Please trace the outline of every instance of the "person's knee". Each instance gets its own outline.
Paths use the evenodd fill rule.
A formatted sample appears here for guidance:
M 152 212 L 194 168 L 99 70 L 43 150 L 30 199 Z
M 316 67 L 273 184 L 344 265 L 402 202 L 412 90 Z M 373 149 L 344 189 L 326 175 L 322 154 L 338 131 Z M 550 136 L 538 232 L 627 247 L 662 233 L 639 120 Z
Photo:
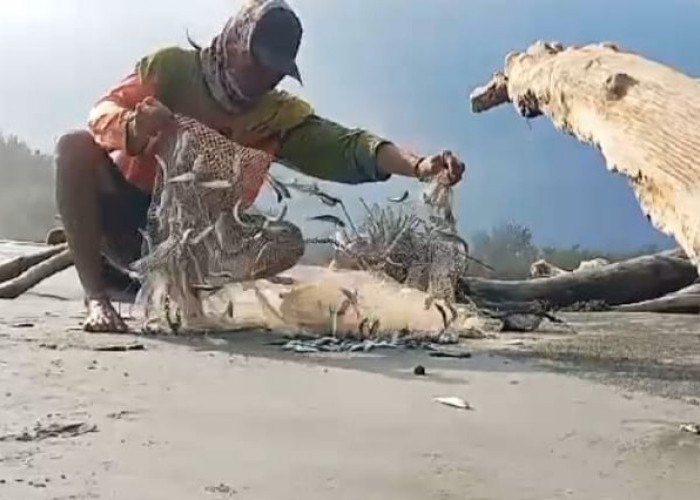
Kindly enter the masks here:
M 94 167 L 94 163 L 99 162 L 101 158 L 104 154 L 90 133 L 84 130 L 79 130 L 66 133 L 61 136 L 56 143 L 55 150 L 55 160 L 56 166 L 59 171 L 82 171 L 87 168 Z

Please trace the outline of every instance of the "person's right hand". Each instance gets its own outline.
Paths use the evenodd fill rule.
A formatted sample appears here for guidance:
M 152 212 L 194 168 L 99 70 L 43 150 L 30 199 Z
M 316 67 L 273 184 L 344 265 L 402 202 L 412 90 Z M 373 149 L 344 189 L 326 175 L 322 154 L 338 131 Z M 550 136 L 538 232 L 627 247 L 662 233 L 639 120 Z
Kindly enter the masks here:
M 148 97 L 138 104 L 137 103 L 131 123 L 130 134 L 132 149 L 140 150 L 146 146 L 152 138 L 156 137 L 160 133 L 173 126 L 175 122 L 173 112 L 153 97 Z

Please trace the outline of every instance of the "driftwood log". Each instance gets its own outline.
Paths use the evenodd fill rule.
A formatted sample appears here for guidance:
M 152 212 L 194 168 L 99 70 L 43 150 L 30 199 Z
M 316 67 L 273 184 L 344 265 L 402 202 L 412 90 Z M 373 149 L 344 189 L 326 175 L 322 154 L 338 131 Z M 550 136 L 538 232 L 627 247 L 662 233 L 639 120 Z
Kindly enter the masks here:
M 58 252 L 46 257 L 47 251 L 43 252 L 44 259 L 35 264 L 17 276 L 4 282 L 0 283 L 0 299 L 13 299 L 19 296 L 45 279 L 73 265 L 73 259 L 72 254 L 67 247 L 52 247 L 52 249 L 58 248 Z M 38 258 L 39 254 L 35 254 L 26 258 Z
M 568 307 L 578 303 L 589 302 L 602 302 L 610 306 L 634 303 L 657 298 L 679 290 L 692 284 L 699 278 L 696 267 L 679 251 L 668 251 L 653 255 L 640 257 L 594 269 L 545 278 L 532 279 L 521 281 L 505 281 L 480 278 L 463 278 L 462 283 L 464 289 L 460 291 L 478 304 L 521 303 L 536 301 L 544 301 L 556 307 Z
M 674 69 L 631 52 L 625 51 L 610 43 L 565 48 L 559 43 L 538 42 L 524 51 L 507 54 L 504 70 L 495 74 L 489 83 L 472 91 L 471 104 L 473 112 L 479 113 L 508 102 L 512 103 L 522 116 L 530 119 L 544 114 L 561 130 L 600 149 L 610 170 L 620 172 L 628 178 L 643 210 L 658 229 L 674 237 L 696 266 L 700 265 L 700 85 L 697 80 Z M 645 286 L 642 282 L 628 283 L 630 287 Z
M 642 312 L 684 314 L 696 314 L 700 313 L 700 284 L 697 283 L 678 291 L 659 298 L 644 301 L 632 304 L 621 305 L 615 308 L 616 311 L 627 312 Z
M 63 244 L 43 249 L 33 254 L 16 257 L 0 264 L 0 283 L 16 278 L 29 269 L 51 257 L 58 254 L 67 249 L 67 245 Z

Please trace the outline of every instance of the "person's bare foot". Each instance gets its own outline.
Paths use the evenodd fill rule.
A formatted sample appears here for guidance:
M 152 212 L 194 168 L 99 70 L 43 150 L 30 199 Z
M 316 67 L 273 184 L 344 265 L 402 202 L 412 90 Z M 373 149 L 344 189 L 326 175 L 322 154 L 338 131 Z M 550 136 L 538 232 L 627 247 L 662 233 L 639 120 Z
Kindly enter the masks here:
M 86 301 L 87 309 L 87 316 L 82 329 L 88 332 L 99 333 L 122 333 L 127 331 L 127 326 L 123 320 L 116 311 L 108 299 L 89 299 Z

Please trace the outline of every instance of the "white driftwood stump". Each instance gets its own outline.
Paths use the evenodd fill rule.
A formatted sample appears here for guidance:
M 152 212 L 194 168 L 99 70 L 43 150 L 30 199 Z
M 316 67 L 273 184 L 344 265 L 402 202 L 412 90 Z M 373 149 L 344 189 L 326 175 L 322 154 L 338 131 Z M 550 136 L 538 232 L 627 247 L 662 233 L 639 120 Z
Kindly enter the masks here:
M 495 74 L 488 84 L 473 91 L 471 97 L 472 111 L 479 113 L 510 101 L 522 116 L 529 118 L 546 115 L 557 128 L 599 148 L 606 160 L 608 169 L 622 173 L 629 179 L 642 208 L 651 222 L 660 230 L 674 237 L 696 266 L 700 266 L 700 84 L 697 80 L 661 63 L 652 61 L 609 43 L 565 48 L 559 43 L 537 42 L 525 51 L 507 54 L 504 70 Z

